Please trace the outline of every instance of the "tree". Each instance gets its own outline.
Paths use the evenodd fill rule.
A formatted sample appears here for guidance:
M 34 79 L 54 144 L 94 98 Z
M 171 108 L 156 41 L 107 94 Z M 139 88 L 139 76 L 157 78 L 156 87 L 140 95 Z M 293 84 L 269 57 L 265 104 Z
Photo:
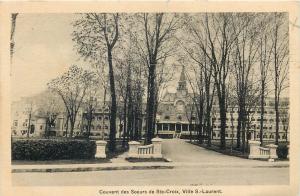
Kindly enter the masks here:
M 260 31 L 258 40 L 259 50 L 259 69 L 260 75 L 259 73 L 260 93 L 260 110 L 261 114 L 260 119 L 261 119 L 260 124 L 260 133 L 259 131 L 261 146 L 263 146 L 263 134 L 264 120 L 263 122 L 265 111 L 265 98 L 268 94 L 268 88 L 270 72 L 270 66 L 272 59 L 272 51 L 273 47 L 271 42 L 270 41 L 270 37 L 268 36 L 270 32 L 270 16 L 265 14 L 260 16 L 261 17 L 260 26 L 261 31 Z
M 285 139 L 287 143 L 288 141 L 288 137 L 289 121 L 290 117 L 288 109 L 289 109 L 287 105 L 285 105 L 281 107 L 280 112 L 280 119 L 283 126 L 283 127 L 285 134 Z M 282 139 L 284 139 L 283 137 Z
M 18 14 L 19 13 L 12 13 L 11 16 L 11 27 L 10 42 L 10 58 L 11 58 L 10 60 L 12 61 L 12 58 L 14 53 L 14 49 L 15 43 L 14 38 L 16 25 L 16 21 Z
M 33 97 L 32 96 L 32 100 L 37 109 L 40 113 L 42 115 L 46 117 L 45 137 L 51 136 L 50 135 L 51 128 L 52 128 L 56 126 L 56 124 L 57 116 L 61 113 L 63 112 L 62 107 L 64 107 L 64 105 L 59 95 L 48 90 L 45 91 Z
M 104 63 L 102 60 L 106 58 L 106 62 L 108 67 L 109 83 L 111 103 L 110 108 L 110 122 L 109 145 L 109 150 L 113 152 L 116 147 L 115 139 L 116 135 L 116 116 L 117 112 L 116 93 L 115 81 L 113 61 L 113 51 L 120 36 L 119 33 L 119 23 L 120 17 L 118 13 L 114 14 L 110 14 L 104 13 L 100 14 L 94 13 L 86 13 L 88 14 L 83 14 L 75 21 L 74 25 L 73 40 L 75 41 L 78 53 L 86 59 L 91 59 L 97 63 Z
M 227 86 L 227 80 L 229 68 L 231 63 L 230 61 L 230 57 L 232 50 L 232 46 L 236 38 L 236 34 L 233 30 L 233 22 L 234 14 L 228 13 L 220 13 L 216 14 L 205 14 L 204 18 L 201 23 L 203 26 L 202 33 L 198 36 L 205 36 L 207 41 L 207 45 L 204 41 L 200 42 L 202 51 L 209 60 L 212 70 L 212 74 L 216 87 L 216 91 L 218 99 L 220 119 L 221 121 L 221 127 L 220 148 L 225 150 L 226 144 L 225 140 L 226 120 L 226 108 Z
M 276 123 L 276 127 L 275 144 L 278 145 L 279 132 L 280 114 L 280 109 L 279 111 L 281 94 L 288 86 L 288 72 L 289 68 L 288 64 L 289 62 L 288 33 L 288 15 L 285 13 L 274 13 L 272 23 L 273 23 L 272 28 L 272 32 L 271 36 L 273 48 L 272 52 L 273 58 L 273 72 L 274 92 L 274 96 Z
M 67 114 L 68 121 L 70 122 L 70 132 L 69 137 L 72 137 L 76 120 L 77 115 L 86 94 L 87 89 L 90 84 L 92 73 L 85 70 L 75 65 L 72 65 L 67 72 L 60 76 L 52 80 L 48 84 L 48 88 L 59 95 L 64 103 Z
M 240 148 L 240 144 L 241 134 L 242 132 L 242 150 L 244 151 L 246 146 L 245 146 L 247 114 L 246 109 L 247 104 L 246 102 L 249 94 L 251 82 L 250 77 L 254 70 L 254 66 L 257 61 L 258 53 L 258 41 L 257 43 L 258 35 L 258 30 L 255 15 L 247 13 L 248 14 L 238 14 L 238 20 L 232 23 L 234 32 L 236 37 L 234 41 L 232 55 L 233 67 L 232 72 L 236 80 L 236 91 L 238 111 L 237 141 L 237 148 Z
M 141 40 L 144 44 L 141 48 L 145 49 L 144 55 L 143 59 L 146 60 L 147 72 L 147 104 L 146 108 L 147 118 L 147 134 L 146 143 L 151 143 L 151 140 L 154 136 L 155 122 L 156 110 L 157 90 L 158 86 L 156 83 L 157 69 L 157 65 L 163 60 L 172 55 L 172 51 L 174 50 L 174 46 L 170 45 L 172 38 L 178 27 L 178 20 L 175 14 L 171 14 L 157 13 L 153 14 L 145 13 L 138 16 L 143 27 L 142 29 L 144 36 Z
M 201 81 L 194 82 L 198 89 L 198 93 L 194 93 L 195 99 L 199 101 L 196 105 L 200 107 L 197 109 L 200 130 L 198 132 L 200 137 L 202 137 L 202 126 L 206 132 L 207 140 L 207 145 L 210 146 L 211 144 L 212 129 L 211 114 L 212 106 L 215 93 L 215 84 L 213 81 L 212 73 L 213 69 L 212 68 L 209 60 L 203 50 L 208 47 L 207 42 L 207 37 L 203 33 L 203 29 L 201 24 L 203 24 L 203 15 L 196 14 L 189 14 L 185 15 L 183 23 L 185 28 L 183 35 L 189 35 L 187 36 L 181 36 L 178 40 L 185 52 L 192 61 L 191 64 L 193 72 L 197 75 L 192 77 Z M 180 40 L 184 40 L 183 42 Z
M 91 74 L 90 79 L 88 87 L 87 85 L 86 95 L 83 100 L 83 108 L 86 113 L 85 117 L 87 121 L 86 131 L 86 137 L 89 138 L 90 136 L 91 129 L 92 125 L 92 122 L 94 118 L 95 111 L 98 105 L 99 100 L 96 98 L 99 97 L 99 86 L 100 86 L 98 77 L 96 77 L 96 74 Z

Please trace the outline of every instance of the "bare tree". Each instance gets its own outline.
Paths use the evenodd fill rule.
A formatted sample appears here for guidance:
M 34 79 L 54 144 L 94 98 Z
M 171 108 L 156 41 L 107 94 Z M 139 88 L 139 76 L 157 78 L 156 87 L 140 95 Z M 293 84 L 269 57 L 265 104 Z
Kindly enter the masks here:
M 116 133 L 116 118 L 117 110 L 115 81 L 114 77 L 113 55 L 113 51 L 118 40 L 120 36 L 119 33 L 119 22 L 120 18 L 119 14 L 110 14 L 104 13 L 102 14 L 90 13 L 87 14 L 83 14 L 80 18 L 75 21 L 74 26 L 73 39 L 77 45 L 78 53 L 85 58 L 89 58 L 95 60 L 99 62 L 104 62 L 98 59 L 106 58 L 106 63 L 108 64 L 109 82 L 110 94 L 111 98 L 110 113 L 110 122 L 109 145 L 109 151 L 115 151 L 116 145 L 115 141 Z
M 172 14 L 156 13 L 154 14 L 145 13 L 137 15 L 137 20 L 141 26 L 140 30 L 143 32 L 143 36 L 137 36 L 137 44 L 141 53 L 141 57 L 144 62 L 144 64 L 147 68 L 147 104 L 146 108 L 147 118 L 147 134 L 146 143 L 151 143 L 151 140 L 154 136 L 155 121 L 156 111 L 157 94 L 159 86 L 156 84 L 157 80 L 157 65 L 163 60 L 164 60 L 173 54 L 174 46 L 170 45 L 172 38 L 178 27 L 178 20 L 176 14 Z
M 10 58 L 11 62 L 13 57 L 14 52 L 14 48 L 15 44 L 14 38 L 16 26 L 16 21 L 18 14 L 19 13 L 12 13 L 11 16 L 11 27 L 10 42 L 10 57 L 11 59 Z
M 288 64 L 289 62 L 288 33 L 288 15 L 285 13 L 274 13 L 272 22 L 273 22 L 272 28 L 272 32 L 271 36 L 273 48 L 272 52 L 274 63 L 273 61 L 273 66 L 274 96 L 275 109 L 276 121 L 276 129 L 275 144 L 278 145 L 279 132 L 280 114 L 280 109 L 279 111 L 281 94 L 288 86 L 288 72 L 289 68 Z
M 86 94 L 86 95 L 83 100 L 83 108 L 85 112 L 85 116 L 83 116 L 84 120 L 88 121 L 87 122 L 86 131 L 86 135 L 85 135 L 88 139 L 90 136 L 91 129 L 92 125 L 92 122 L 95 116 L 94 116 L 96 108 L 98 107 L 99 100 L 96 98 L 99 97 L 99 80 L 97 76 L 96 78 L 96 74 L 93 74 L 91 73 L 89 84 L 87 87 Z
M 261 114 L 260 119 L 261 119 L 260 124 L 260 133 L 259 131 L 261 146 L 263 145 L 263 130 L 264 124 L 265 104 L 265 98 L 268 94 L 268 88 L 270 73 L 270 66 L 272 59 L 272 51 L 273 47 L 269 37 L 270 29 L 270 16 L 265 14 L 263 14 L 262 16 L 261 14 L 260 28 L 261 30 L 259 34 L 259 40 L 258 45 L 260 46 L 259 49 L 259 67 L 260 75 L 259 73 L 260 93 L 260 110 Z
M 90 84 L 91 78 L 91 73 L 82 69 L 75 65 L 72 65 L 69 70 L 61 76 L 58 77 L 52 80 L 48 83 L 48 86 L 52 91 L 57 93 L 62 99 L 64 103 L 70 125 L 70 135 L 68 136 L 72 137 L 73 135 L 74 127 L 76 122 L 76 118 L 80 107 L 81 107 L 83 100 L 86 94 L 87 89 Z
M 193 67 L 194 72 L 200 74 L 200 75 L 194 77 L 202 79 L 200 82 L 196 83 L 204 87 L 198 87 L 200 94 L 195 96 L 202 96 L 205 98 L 196 98 L 200 101 L 198 105 L 200 106 L 203 105 L 204 114 L 203 125 L 205 132 L 207 140 L 207 145 L 210 146 L 211 144 L 212 128 L 211 115 L 212 105 L 215 93 L 215 85 L 213 77 L 213 70 L 211 64 L 204 51 L 208 49 L 208 39 L 204 32 L 202 25 L 203 25 L 203 19 L 204 15 L 194 14 L 187 14 L 184 18 L 183 25 L 184 23 L 184 35 L 187 33 L 188 36 L 182 36 L 178 41 L 188 56 L 198 68 L 195 69 L 201 70 L 196 72 Z M 201 136 L 202 125 L 201 124 L 199 132 Z M 199 112 L 201 117 L 201 106 Z M 201 100 L 203 103 L 202 105 Z
M 216 14 L 205 14 L 204 18 L 201 23 L 204 27 L 201 34 L 198 35 L 202 37 L 204 36 L 208 39 L 202 39 L 207 41 L 207 45 L 205 41 L 201 42 L 201 49 L 207 58 L 209 59 L 210 65 L 212 68 L 212 74 L 216 87 L 216 91 L 218 99 L 220 119 L 221 119 L 221 127 L 220 134 L 221 132 L 220 142 L 221 140 L 220 148 L 225 150 L 226 144 L 225 140 L 226 120 L 226 108 L 227 86 L 227 78 L 230 65 L 230 57 L 232 50 L 232 44 L 234 43 L 237 34 L 233 30 L 233 14 L 225 13 L 220 13 Z
M 63 103 L 59 96 L 56 94 L 48 90 L 45 91 L 31 98 L 33 99 L 34 104 L 39 112 L 41 112 L 41 115 L 45 116 L 46 118 L 45 137 L 48 137 L 50 134 L 51 128 L 55 127 L 56 125 L 57 116 L 62 112 L 63 112 L 61 108 L 63 107 Z
M 258 35 L 258 30 L 256 27 L 256 19 L 255 15 L 247 13 L 248 14 L 238 14 L 238 19 L 233 24 L 233 29 L 236 34 L 236 38 L 233 45 L 232 59 L 233 63 L 233 67 L 232 72 L 236 80 L 236 93 L 238 104 L 238 115 L 237 138 L 237 148 L 240 148 L 240 144 L 241 134 L 242 132 L 242 150 L 244 151 L 245 147 L 246 129 L 247 116 L 246 107 L 247 103 L 246 103 L 250 89 L 249 88 L 251 84 L 250 79 L 251 74 L 254 70 L 254 66 L 257 61 L 258 53 L 258 41 L 257 43 Z

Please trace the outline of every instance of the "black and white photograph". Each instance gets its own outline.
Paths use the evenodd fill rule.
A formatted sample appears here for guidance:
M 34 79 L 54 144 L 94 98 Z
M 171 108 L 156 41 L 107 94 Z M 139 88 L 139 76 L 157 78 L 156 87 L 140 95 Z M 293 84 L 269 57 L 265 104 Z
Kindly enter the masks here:
M 158 10 L 154 12 L 126 12 L 122 11 L 57 13 L 11 12 L 9 16 L 9 47 L 10 101 L 9 126 L 11 163 L 11 186 L 15 188 L 46 187 L 64 187 L 97 186 L 96 195 L 222 195 L 223 191 L 219 186 L 290 186 L 290 143 L 294 131 L 290 120 L 291 112 L 290 89 L 291 60 L 290 15 L 288 11 L 249 12 L 192 12 L 162 11 Z M 109 189 L 114 186 L 137 187 L 129 190 Z M 156 187 L 151 190 L 138 187 Z M 183 186 L 192 188 L 177 188 Z

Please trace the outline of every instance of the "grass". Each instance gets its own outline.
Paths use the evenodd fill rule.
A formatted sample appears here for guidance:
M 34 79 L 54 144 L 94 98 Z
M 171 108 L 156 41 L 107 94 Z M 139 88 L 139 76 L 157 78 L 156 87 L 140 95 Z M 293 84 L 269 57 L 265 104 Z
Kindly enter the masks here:
M 190 143 L 207 149 L 212 150 L 216 152 L 218 152 L 226 155 L 239 157 L 242 158 L 248 158 L 248 154 L 247 152 L 245 153 L 242 152 L 238 149 L 234 147 L 237 144 L 233 143 L 233 147 L 231 149 L 231 141 L 226 141 L 226 149 L 220 149 L 219 142 L 219 141 L 212 140 L 211 145 L 210 147 L 205 144 L 200 144 L 196 142 L 192 141 L 194 142 L 187 141 Z

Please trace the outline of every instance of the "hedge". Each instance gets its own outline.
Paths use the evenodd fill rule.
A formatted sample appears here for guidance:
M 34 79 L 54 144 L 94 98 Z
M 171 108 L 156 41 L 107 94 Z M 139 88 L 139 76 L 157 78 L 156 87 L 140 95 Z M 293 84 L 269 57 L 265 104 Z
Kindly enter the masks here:
M 94 141 L 84 140 L 70 140 L 48 139 L 30 139 L 26 140 L 18 140 L 12 141 L 12 160 L 54 160 L 77 159 L 93 159 L 95 155 L 96 151 L 96 145 Z

